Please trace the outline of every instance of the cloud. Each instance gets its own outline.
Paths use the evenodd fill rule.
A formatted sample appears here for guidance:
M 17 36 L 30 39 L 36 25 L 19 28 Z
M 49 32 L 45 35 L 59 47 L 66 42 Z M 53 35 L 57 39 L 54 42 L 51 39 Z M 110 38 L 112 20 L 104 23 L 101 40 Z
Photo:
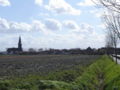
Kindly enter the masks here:
M 101 18 L 102 17 L 105 11 L 106 10 L 100 9 L 95 9 L 91 10 L 88 12 L 92 14 L 96 16 L 94 17 Z
M 76 22 L 72 20 L 66 20 L 63 22 L 63 26 L 66 28 L 70 29 L 69 32 L 74 33 L 78 35 L 79 34 L 83 34 L 88 35 L 94 33 L 95 32 L 94 28 L 95 29 L 93 26 L 87 23 L 83 23 L 79 24 Z
M 68 28 L 69 30 L 68 32 L 76 33 L 76 34 L 80 33 L 87 34 L 92 33 L 94 29 L 92 25 L 86 23 L 78 24 L 74 21 L 72 20 L 67 20 L 63 21 L 63 23 L 55 19 L 51 18 L 49 18 L 43 21 L 38 20 L 34 20 L 30 23 L 21 22 L 9 21 L 3 18 L 0 18 L 0 32 L 3 33 L 1 32 L 6 33 L 6 32 L 13 33 L 17 33 L 32 32 L 42 32 L 44 34 L 49 34 L 54 32 L 55 31 L 59 31 L 65 29 L 63 28 Z
M 35 4 L 41 6 L 43 5 L 43 0 L 35 0 Z
M 62 25 L 58 20 L 49 18 L 49 19 L 44 20 L 44 22 L 42 22 L 39 20 L 34 20 L 30 23 L 20 22 L 10 21 L 3 18 L 0 18 L 0 32 L 3 33 L 8 33 L 6 32 L 13 33 L 17 33 L 32 32 L 41 32 L 45 34 L 47 34 L 52 33 L 52 32 L 57 30 L 61 30 L 62 26 Z
M 80 34 L 88 35 L 91 34 L 95 32 L 94 29 L 95 28 L 91 25 L 87 23 L 80 23 L 82 24 L 78 25 L 78 28 L 73 30 L 74 31 L 70 31 L 73 33 Z
M 40 20 L 33 20 L 32 25 L 32 29 L 33 29 L 37 31 L 44 30 L 45 26 Z
M 76 15 L 80 15 L 81 13 L 81 11 L 77 9 L 74 8 L 64 0 L 49 0 L 49 4 L 45 6 L 45 8 L 51 11 L 53 11 L 57 13 L 58 14 L 65 14 Z
M 58 20 L 52 19 L 46 19 L 45 24 L 47 29 L 52 30 L 61 30 L 62 26 L 62 25 Z
M 82 6 L 94 6 L 96 4 L 91 0 L 85 0 L 83 1 L 78 3 L 77 5 Z
M 0 18 L 0 32 L 3 33 L 1 32 L 5 33 L 10 32 L 8 33 L 21 32 L 26 32 L 31 31 L 32 28 L 30 24 L 22 22 L 17 22 L 9 21 L 3 18 Z
M 6 30 L 10 28 L 8 21 L 6 19 L 0 18 L 0 30 Z
M 32 24 L 29 24 L 24 22 L 20 22 L 10 21 L 3 18 L 0 18 L 0 31 L 1 33 L 5 33 L 9 32 L 10 33 L 14 33 L 27 32 L 34 30 L 33 28 L 32 30 Z
M 78 24 L 74 21 L 70 20 L 67 20 L 63 22 L 63 24 L 66 28 L 76 30 L 74 29 L 79 29 L 79 25 L 76 25 Z
M 0 6 L 6 7 L 4 6 L 10 6 L 11 4 L 9 0 L 0 0 Z
M 97 27 L 102 29 L 106 29 L 106 27 L 105 23 L 101 23 L 103 24 L 97 25 Z
M 32 29 L 31 25 L 23 22 L 17 23 L 19 22 L 10 22 L 10 27 L 11 29 L 17 31 L 15 30 L 20 31 L 31 31 L 31 27 Z
M 88 33 L 93 33 L 94 27 L 91 25 L 86 23 L 82 23 L 80 26 L 80 28 L 83 32 Z

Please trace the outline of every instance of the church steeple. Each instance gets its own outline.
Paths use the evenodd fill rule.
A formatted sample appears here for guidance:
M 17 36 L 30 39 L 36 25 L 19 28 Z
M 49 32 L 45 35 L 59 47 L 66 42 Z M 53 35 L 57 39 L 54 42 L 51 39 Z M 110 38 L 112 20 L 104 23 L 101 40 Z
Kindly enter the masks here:
M 19 37 L 18 47 L 19 51 L 22 51 L 22 46 L 21 37 Z

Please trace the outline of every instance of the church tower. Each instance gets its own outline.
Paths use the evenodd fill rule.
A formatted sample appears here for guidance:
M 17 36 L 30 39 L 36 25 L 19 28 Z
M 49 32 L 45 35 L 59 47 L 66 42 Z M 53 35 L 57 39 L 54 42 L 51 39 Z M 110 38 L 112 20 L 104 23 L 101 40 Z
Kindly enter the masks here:
M 18 48 L 19 51 L 23 51 L 22 46 L 21 37 L 19 37 Z

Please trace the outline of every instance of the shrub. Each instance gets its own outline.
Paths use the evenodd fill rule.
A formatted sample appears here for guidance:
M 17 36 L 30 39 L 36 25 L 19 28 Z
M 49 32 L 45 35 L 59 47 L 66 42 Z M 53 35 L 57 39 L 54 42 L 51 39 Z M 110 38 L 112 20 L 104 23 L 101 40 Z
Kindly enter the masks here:
M 9 90 L 10 86 L 10 82 L 6 80 L 7 81 L 0 81 L 0 90 Z

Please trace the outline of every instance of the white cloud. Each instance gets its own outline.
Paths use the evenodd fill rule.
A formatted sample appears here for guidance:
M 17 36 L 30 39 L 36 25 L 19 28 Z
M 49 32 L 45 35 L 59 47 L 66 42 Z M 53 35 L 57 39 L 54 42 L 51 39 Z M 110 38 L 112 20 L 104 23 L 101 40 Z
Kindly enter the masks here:
M 101 9 L 102 8 L 98 9 L 94 9 L 89 11 L 89 13 L 93 14 L 94 15 L 96 16 L 94 17 L 100 18 L 105 14 L 103 13 L 107 11 L 103 10 L 103 8 Z
M 62 26 L 62 25 L 58 20 L 52 19 L 46 19 L 45 24 L 47 29 L 52 30 L 61 30 Z
M 74 21 L 70 20 L 67 20 L 63 22 L 63 23 L 66 28 L 76 30 L 74 29 L 79 29 L 79 25 Z
M 31 31 L 31 27 L 32 29 L 31 25 L 23 22 L 18 23 L 16 22 L 11 22 L 10 25 L 11 29 L 14 30 L 27 31 Z
M 29 24 L 30 23 L 20 22 L 8 21 L 8 20 L 1 18 L 0 19 L 0 31 L 1 33 L 4 32 L 16 33 L 29 32 L 41 32 L 45 34 L 47 34 L 51 33 L 55 31 L 58 31 L 64 28 L 66 28 L 71 29 L 67 32 L 72 32 L 78 34 L 76 33 L 81 33 L 85 34 L 88 33 L 92 33 L 94 28 L 92 28 L 94 27 L 86 23 L 80 24 L 80 25 L 75 22 L 76 21 L 70 20 L 66 20 L 62 22 L 64 23 L 62 23 L 59 21 L 55 19 L 51 18 L 46 19 L 44 22 L 42 22 L 39 20 L 34 20 Z
M 95 29 L 93 26 L 87 23 L 85 23 L 77 24 L 75 21 L 71 20 L 67 20 L 63 22 L 64 27 L 69 28 L 67 29 L 72 29 L 68 32 L 74 33 L 78 35 L 79 34 L 84 34 L 88 35 L 94 33 L 95 32 L 94 28 Z
M 10 28 L 8 21 L 6 19 L 0 18 L 0 30 L 5 30 Z
M 103 29 L 106 29 L 105 23 L 101 24 L 96 27 Z
M 7 20 L 3 18 L 0 18 L 0 30 L 1 34 L 3 31 L 4 33 L 7 32 L 11 33 L 16 32 L 16 33 L 21 32 L 25 32 L 32 31 L 32 24 L 30 24 L 23 22 L 16 22 Z
M 43 0 L 35 0 L 35 4 L 41 6 L 42 6 L 43 2 Z
M 11 4 L 9 0 L 0 0 L 0 6 L 6 7 L 4 6 L 10 6 Z
M 0 32 L 3 33 L 8 33 L 6 32 L 13 33 L 17 33 L 32 32 L 42 32 L 43 34 L 47 34 L 52 33 L 52 32 L 57 30 L 61 30 L 62 26 L 62 25 L 58 20 L 54 19 L 49 19 L 51 18 L 44 20 L 46 21 L 42 22 L 39 20 L 34 20 L 30 23 L 20 22 L 10 21 L 3 18 L 0 18 Z
M 32 25 L 32 29 L 33 29 L 37 31 L 44 30 L 45 26 L 41 21 L 37 20 L 33 20 Z
M 70 33 L 73 33 L 77 35 L 81 34 L 86 36 L 89 36 L 91 34 L 92 35 L 94 32 L 97 32 L 95 31 L 95 27 L 92 26 L 93 26 L 87 23 L 81 23 L 81 24 L 77 24 L 75 21 L 74 24 L 71 26 L 74 27 L 74 28 L 71 28 L 72 30 L 69 31 Z M 70 29 L 71 25 L 70 26 L 68 25 L 67 27 Z M 73 26 L 73 25 L 75 25 L 75 26 Z M 76 28 L 75 28 L 76 27 Z
M 100 42 L 102 44 L 104 44 L 105 36 L 105 34 L 100 34 L 96 32 L 92 33 L 94 34 L 90 34 L 90 35 L 92 42 L 97 43 L 99 46 Z
M 81 11 L 77 9 L 74 8 L 64 0 L 49 0 L 49 5 L 46 5 L 45 8 L 51 11 L 53 11 L 59 14 L 62 14 L 60 13 L 65 14 L 78 15 L 82 14 L 81 13 Z
M 103 47 L 105 46 L 105 40 L 104 42 L 105 38 L 105 35 L 104 34 L 100 34 L 95 32 L 91 34 L 90 33 L 88 37 L 87 35 L 85 41 L 87 46 L 94 47 L 94 48 Z M 84 43 L 84 42 L 83 41 L 83 43 Z
M 93 33 L 94 27 L 91 25 L 86 23 L 82 23 L 80 26 L 80 30 L 82 30 L 82 32 L 89 33 Z
M 82 6 L 94 6 L 96 4 L 91 0 L 85 0 L 83 1 L 78 3 L 77 5 Z

